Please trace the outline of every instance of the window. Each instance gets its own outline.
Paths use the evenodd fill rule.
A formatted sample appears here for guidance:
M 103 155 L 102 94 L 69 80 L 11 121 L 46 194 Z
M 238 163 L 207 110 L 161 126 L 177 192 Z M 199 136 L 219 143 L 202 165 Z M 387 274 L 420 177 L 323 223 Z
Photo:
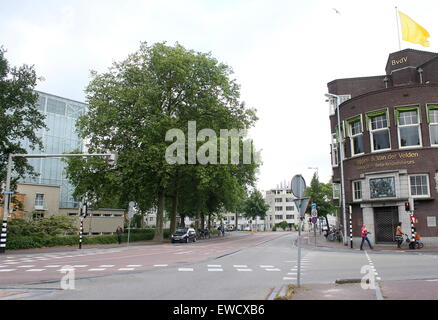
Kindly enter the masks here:
M 351 152 L 352 156 L 363 154 L 364 152 L 363 133 L 362 120 L 361 116 L 358 116 L 348 121 L 349 125 L 350 136 L 351 146 Z
M 277 203 L 282 202 L 282 198 L 275 198 L 275 202 Z
M 380 178 L 370 179 L 369 184 L 370 182 L 370 190 L 371 198 L 374 199 L 393 197 L 396 197 L 395 186 L 395 178 L 393 177 L 387 177 L 385 178 Z
M 286 198 L 286 202 L 294 202 L 294 199 L 292 198 Z
M 39 219 L 44 218 L 44 213 L 33 213 L 32 218 L 35 220 Z
M 362 200 L 362 181 L 353 181 L 353 200 L 358 201 L 358 200 Z
M 421 146 L 420 122 L 419 119 L 419 111 L 418 107 L 406 107 L 402 108 L 396 108 L 396 117 L 398 125 L 399 145 L 400 148 L 408 147 Z
M 429 197 L 429 178 L 427 174 L 423 174 L 425 175 L 413 175 L 409 176 L 410 191 L 410 195 L 413 197 Z
M 329 104 L 329 109 L 330 115 L 335 115 L 337 107 L 338 99 L 334 97 L 330 97 L 328 100 Z M 340 104 L 350 99 L 351 99 L 351 95 L 339 95 L 339 104 Z
M 289 220 L 293 220 L 294 219 L 294 215 L 286 215 L 286 219 Z
M 283 211 L 283 207 L 279 206 L 276 206 L 275 209 L 275 211 Z
M 44 206 L 44 194 L 38 194 L 37 192 L 35 199 L 35 206 Z
M 429 126 L 430 138 L 430 142 L 432 146 L 438 146 L 438 105 L 430 105 L 427 107 L 428 115 Z
M 283 216 L 281 215 L 275 215 L 275 219 L 278 220 L 283 220 Z
M 333 199 L 339 199 L 340 197 L 340 184 L 338 183 L 333 183 Z
M 331 154 L 332 158 L 332 165 L 333 167 L 337 167 L 339 163 L 339 151 L 337 139 L 335 132 L 334 134 L 332 134 Z
M 294 210 L 294 206 L 287 206 L 286 209 L 286 211 L 293 211 Z
M 381 151 L 390 149 L 390 141 L 388 119 L 386 111 L 381 111 L 367 115 L 369 119 L 370 136 L 371 142 L 371 151 Z

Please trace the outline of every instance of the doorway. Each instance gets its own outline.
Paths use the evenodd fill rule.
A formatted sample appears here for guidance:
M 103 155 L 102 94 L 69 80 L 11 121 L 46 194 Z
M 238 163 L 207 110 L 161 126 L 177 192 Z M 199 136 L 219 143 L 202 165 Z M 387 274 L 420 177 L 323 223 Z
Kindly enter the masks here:
M 399 223 L 398 212 L 398 207 L 375 207 L 374 211 L 376 239 L 376 243 L 395 243 L 395 231 L 398 221 Z

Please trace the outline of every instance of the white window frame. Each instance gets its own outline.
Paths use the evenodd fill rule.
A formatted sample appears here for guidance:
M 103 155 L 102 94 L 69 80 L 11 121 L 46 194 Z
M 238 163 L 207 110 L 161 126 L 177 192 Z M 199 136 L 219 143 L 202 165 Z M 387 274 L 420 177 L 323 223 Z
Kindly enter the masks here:
M 336 137 L 336 133 L 333 133 L 332 136 L 331 153 L 332 167 L 338 167 L 339 165 L 339 156 L 340 158 L 339 150 L 339 146 Z
M 421 126 L 420 127 L 421 120 L 421 116 L 420 109 L 419 107 L 416 109 L 418 122 L 416 124 L 400 125 L 400 120 L 399 122 L 400 117 L 400 113 L 405 112 L 411 112 L 415 110 L 407 111 L 400 111 L 396 120 L 397 124 L 398 139 L 399 149 L 413 149 L 422 147 L 422 143 Z M 402 146 L 401 143 L 401 138 L 400 129 L 403 128 L 415 127 L 416 126 L 417 127 L 419 138 L 419 145 L 409 146 Z
M 340 183 L 335 183 L 331 184 L 333 185 L 333 199 L 340 199 L 341 187 Z M 335 197 L 336 193 L 336 190 L 338 193 L 337 197 L 336 195 Z
M 45 198 L 45 194 L 41 193 L 36 193 L 35 196 L 35 206 L 44 206 L 45 200 L 44 202 Z M 39 198 L 38 196 L 43 196 Z
M 353 201 L 362 201 L 363 197 L 363 185 L 362 180 L 354 180 L 356 181 L 352 181 L 352 187 Z M 356 183 L 360 183 L 360 191 L 361 197 L 359 198 L 356 197 L 356 192 L 357 190 L 355 188 Z
M 409 191 L 409 193 L 410 197 L 415 198 L 430 198 L 430 183 L 429 174 L 410 174 L 412 175 L 408 175 Z M 411 177 L 415 177 L 413 176 L 426 176 L 426 180 L 428 193 L 427 195 L 412 195 L 411 188 Z
M 438 112 L 438 109 L 429 109 L 428 104 L 426 107 L 427 116 L 429 120 L 429 131 L 430 145 L 433 147 L 438 147 L 438 144 L 433 144 L 432 142 L 431 127 L 433 126 L 437 126 L 438 128 L 438 122 L 432 122 L 431 119 L 430 115 L 430 111 L 435 110 Z M 438 104 L 434 104 L 432 105 L 436 105 Z
M 387 122 L 387 127 L 383 128 L 376 129 L 372 129 L 372 118 L 374 118 L 378 116 L 369 117 L 369 124 L 368 122 L 369 127 L 370 137 L 371 151 L 372 153 L 376 153 L 390 151 L 392 146 L 391 145 L 391 135 L 389 125 L 389 119 L 388 114 L 386 111 L 385 113 L 381 115 L 385 115 Z M 373 139 L 374 133 L 378 132 L 386 130 L 388 131 L 389 148 L 382 149 L 378 150 L 375 150 Z
M 362 155 L 365 153 L 365 150 L 363 150 L 363 152 L 356 154 L 354 152 L 354 138 L 361 136 L 363 137 L 364 131 L 363 128 L 363 124 L 362 113 L 360 116 L 360 124 L 361 128 L 360 133 L 356 134 L 353 135 L 352 125 L 350 122 L 348 125 L 350 137 L 351 156 L 354 157 Z M 362 139 L 363 143 L 364 141 L 362 137 Z M 364 148 L 364 144 L 363 147 Z

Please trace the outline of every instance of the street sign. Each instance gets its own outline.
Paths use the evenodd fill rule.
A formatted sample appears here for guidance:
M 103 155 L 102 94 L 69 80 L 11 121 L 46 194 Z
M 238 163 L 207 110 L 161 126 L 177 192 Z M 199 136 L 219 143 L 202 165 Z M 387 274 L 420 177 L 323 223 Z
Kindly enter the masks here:
M 295 197 L 299 198 L 303 198 L 305 193 L 306 188 L 306 184 L 304 178 L 301 176 L 303 175 L 295 175 L 292 180 L 291 185 L 292 192 Z
M 300 217 L 304 217 L 305 216 L 305 212 L 308 206 L 310 199 L 311 198 L 304 198 L 302 199 L 295 199 L 294 201 L 300 215 Z
M 315 217 L 313 217 L 311 221 L 314 225 L 315 224 L 317 223 L 317 218 Z
M 128 218 L 131 219 L 133 217 L 134 213 L 134 208 L 136 204 L 136 203 L 132 201 L 129 203 Z

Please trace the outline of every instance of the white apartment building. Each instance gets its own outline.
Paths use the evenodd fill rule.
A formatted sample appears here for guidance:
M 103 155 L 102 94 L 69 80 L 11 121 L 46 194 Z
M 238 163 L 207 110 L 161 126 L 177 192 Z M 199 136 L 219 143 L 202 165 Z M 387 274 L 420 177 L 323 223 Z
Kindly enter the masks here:
M 285 221 L 289 224 L 299 225 L 299 213 L 295 205 L 294 200 L 295 198 L 292 193 L 290 185 L 285 182 L 283 182 L 275 188 L 265 192 L 265 202 L 269 205 L 269 209 L 266 216 L 266 229 L 271 230 L 278 223 Z

